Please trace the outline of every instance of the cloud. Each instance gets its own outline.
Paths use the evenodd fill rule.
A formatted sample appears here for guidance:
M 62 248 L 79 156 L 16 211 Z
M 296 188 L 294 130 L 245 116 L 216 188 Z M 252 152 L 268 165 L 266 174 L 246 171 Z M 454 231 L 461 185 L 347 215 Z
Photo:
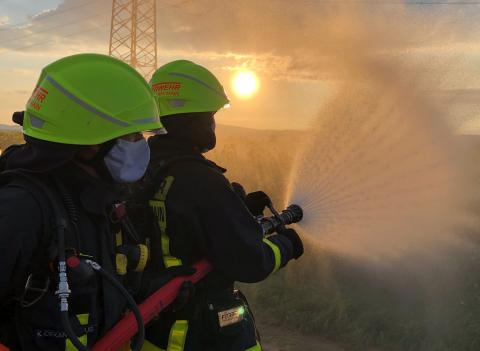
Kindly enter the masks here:
M 1 17 L 0 15 L 0 28 L 3 27 L 4 27 L 10 24 L 10 20 L 9 16 L 2 15 Z
M 104 0 L 95 2 L 83 0 L 67 0 L 54 9 L 46 9 L 33 16 L 25 23 L 9 26 L 8 30 L 0 31 L 0 54 L 13 51 L 21 54 L 30 53 L 51 53 L 62 52 L 62 53 L 75 51 L 74 47 L 86 48 L 88 52 L 88 47 L 96 49 L 102 44 L 104 51 L 107 51 L 108 35 L 110 26 L 111 2 Z
M 233 1 L 212 0 L 174 1 L 158 2 L 157 17 L 157 29 L 160 60 L 179 52 L 189 53 L 189 57 L 209 57 L 210 61 L 223 60 L 219 67 L 226 70 L 250 67 L 270 77 L 299 80 L 310 79 L 317 80 L 332 79 L 330 65 L 338 63 L 338 59 L 357 52 L 363 55 L 415 55 L 433 53 L 443 50 L 451 53 L 468 50 L 478 52 L 480 48 L 476 43 L 479 33 L 480 16 L 464 7 L 457 8 L 453 13 L 450 6 L 410 6 L 399 4 L 389 5 L 378 3 L 365 4 L 306 1 L 293 2 L 285 0 L 259 2 L 255 0 Z M 0 47 L 24 53 L 70 53 L 85 50 L 107 52 L 110 25 L 111 0 L 66 0 L 56 8 L 44 11 L 31 18 L 28 25 L 0 32 Z

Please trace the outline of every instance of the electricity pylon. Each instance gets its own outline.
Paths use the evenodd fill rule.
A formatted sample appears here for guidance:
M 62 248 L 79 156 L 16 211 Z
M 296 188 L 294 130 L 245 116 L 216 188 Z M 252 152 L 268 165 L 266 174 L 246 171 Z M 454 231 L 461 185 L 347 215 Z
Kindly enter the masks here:
M 148 81 L 157 67 L 156 21 L 156 0 L 113 0 L 112 7 L 111 30 L 110 34 L 109 55 L 117 58 L 127 63 L 138 70 Z

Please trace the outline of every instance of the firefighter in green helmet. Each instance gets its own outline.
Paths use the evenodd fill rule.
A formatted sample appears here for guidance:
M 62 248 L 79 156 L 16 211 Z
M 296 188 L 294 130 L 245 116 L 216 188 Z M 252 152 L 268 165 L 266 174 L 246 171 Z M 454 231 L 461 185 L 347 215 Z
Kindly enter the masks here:
M 136 309 L 128 292 L 135 293 L 135 286 L 127 278 L 131 265 L 118 267 L 126 258 L 126 247 L 145 249 L 141 239 L 126 223 L 126 218 L 118 201 L 117 184 L 136 181 L 143 176 L 149 161 L 149 147 L 141 132 L 161 129 L 156 101 L 147 82 L 130 66 L 111 57 L 95 54 L 80 54 L 59 59 L 44 68 L 23 113 L 14 113 L 14 120 L 23 125 L 25 144 L 10 147 L 1 157 L 0 193 L 0 342 L 12 350 L 74 350 L 89 347 L 117 322 L 128 308 Z M 133 348 L 140 349 L 141 340 Z
M 146 268 L 161 275 L 163 270 L 179 266 L 187 266 L 202 258 L 208 259 L 213 265 L 213 271 L 202 282 L 195 286 L 194 294 L 182 304 L 180 298 L 169 311 L 161 313 L 160 317 L 147 327 L 144 350 L 213 351 L 258 351 L 261 347 L 253 317 L 244 296 L 234 288 L 234 281 L 251 283 L 263 280 L 293 259 L 299 258 L 303 253 L 303 243 L 294 229 L 287 229 L 264 240 L 262 230 L 253 216 L 261 215 L 269 200 L 265 194 L 258 192 L 247 195 L 246 202 L 237 194 L 223 174 L 226 170 L 205 158 L 202 154 L 216 146 L 214 114 L 230 102 L 221 84 L 209 70 L 190 61 L 180 60 L 165 64 L 155 72 L 150 83 L 158 101 L 161 119 L 168 133 L 150 138 L 151 160 L 144 182 L 143 192 L 150 200 L 153 228 L 159 238 L 159 247 L 151 252 L 162 252 L 152 257 L 151 266 Z

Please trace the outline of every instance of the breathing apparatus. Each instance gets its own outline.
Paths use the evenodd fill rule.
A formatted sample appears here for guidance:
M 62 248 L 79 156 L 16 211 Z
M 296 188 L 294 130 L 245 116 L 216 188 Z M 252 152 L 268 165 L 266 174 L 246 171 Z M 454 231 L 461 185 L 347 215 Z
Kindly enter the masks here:
M 66 217 L 62 210 L 51 194 L 47 189 L 46 193 L 49 197 L 51 201 L 55 217 L 58 221 L 57 226 L 58 262 L 58 274 L 59 280 L 58 285 L 58 289 L 55 293 L 58 297 L 60 301 L 60 309 L 62 325 L 73 345 L 79 350 L 84 351 L 89 350 L 86 346 L 82 344 L 74 332 L 70 323 L 68 300 L 71 292 L 69 286 L 67 271 L 67 267 L 74 272 L 82 271 L 81 275 L 88 275 L 92 276 L 93 272 L 98 273 L 101 277 L 107 281 L 125 298 L 130 309 L 134 315 L 138 326 L 138 334 L 132 346 L 132 350 L 140 350 L 143 344 L 145 335 L 145 330 L 144 323 L 134 299 L 121 283 L 115 277 L 105 270 L 96 262 L 91 258 L 85 259 L 74 255 L 66 258 L 65 238 L 66 230 Z M 55 183 L 59 190 L 63 194 L 67 193 L 59 179 L 55 179 Z
M 145 332 L 144 322 L 140 313 L 139 308 L 131 295 L 119 281 L 115 277 L 105 270 L 96 262 L 91 257 L 87 258 L 81 255 L 67 255 L 65 240 L 68 224 L 69 215 L 63 207 L 59 205 L 62 201 L 55 196 L 53 191 L 47 186 L 33 177 L 23 172 L 15 171 L 6 171 L 2 174 L 14 177 L 22 177 L 27 180 L 41 191 L 48 199 L 53 213 L 54 223 L 54 228 L 56 235 L 58 254 L 57 258 L 58 284 L 55 293 L 58 297 L 59 303 L 60 316 L 62 327 L 68 338 L 77 349 L 81 351 L 89 351 L 88 347 L 83 345 L 75 333 L 70 322 L 69 309 L 69 298 L 71 293 L 68 275 L 67 274 L 67 268 L 74 273 L 80 274 L 85 277 L 91 277 L 95 273 L 99 274 L 102 278 L 109 282 L 125 299 L 129 308 L 133 314 L 138 332 L 131 349 L 136 351 L 140 350 L 144 342 Z M 52 180 L 64 199 L 66 192 L 64 186 L 55 176 Z M 65 207 L 69 207 L 67 203 Z

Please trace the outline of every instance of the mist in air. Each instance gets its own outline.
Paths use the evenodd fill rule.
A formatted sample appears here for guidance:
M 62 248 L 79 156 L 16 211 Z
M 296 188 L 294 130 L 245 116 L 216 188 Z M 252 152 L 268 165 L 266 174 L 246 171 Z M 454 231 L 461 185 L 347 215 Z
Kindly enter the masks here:
M 460 243 L 456 231 L 466 225 L 465 208 L 471 200 L 472 173 L 464 147 L 449 124 L 445 106 L 430 97 L 430 92 L 436 89 L 431 67 L 393 56 L 378 54 L 378 42 L 402 42 L 404 34 L 378 19 L 369 25 L 359 26 L 359 12 L 345 11 L 341 21 L 336 21 L 336 30 L 342 32 L 352 31 L 356 34 L 341 41 L 333 37 L 331 52 L 337 59 L 329 68 L 331 75 L 339 77 L 334 95 L 320 110 L 308 129 L 296 155 L 289 184 L 286 190 L 287 203 L 296 203 L 304 207 L 305 218 L 300 224 L 306 235 L 338 253 L 372 258 L 397 257 L 427 248 L 430 253 L 436 247 Z
M 471 145 L 454 129 L 446 100 L 435 99 L 432 93 L 448 87 L 448 78 L 456 66 L 447 62 L 423 60 L 407 51 L 414 40 L 425 40 L 430 18 L 425 12 L 421 21 L 402 6 L 383 7 L 344 5 L 326 7 L 319 22 L 317 13 L 309 12 L 297 26 L 309 35 L 277 34 L 281 39 L 280 50 L 289 50 L 293 58 L 290 67 L 293 73 L 303 72 L 301 78 L 328 81 L 332 87 L 331 96 L 327 101 L 318 101 L 319 108 L 308 128 L 302 131 L 267 132 L 245 131 L 241 134 L 227 129 L 220 131 L 219 149 L 213 153 L 214 159 L 227 166 L 230 179 L 240 181 L 251 191 L 262 189 L 269 193 L 277 205 L 295 203 L 304 208 L 304 219 L 296 226 L 305 242 L 306 254 L 299 260 L 291 264 L 273 280 L 249 291 L 257 305 L 277 316 L 281 315 L 286 325 L 354 341 L 357 349 L 366 350 L 369 344 L 377 342 L 403 350 L 473 350 L 479 347 L 476 315 L 479 283 L 475 277 L 479 270 L 477 171 Z M 430 39 L 439 40 L 449 29 L 436 22 L 435 30 L 428 33 Z M 278 22 L 271 20 L 273 24 L 261 38 L 278 28 Z M 268 308 L 273 298 L 276 308 Z M 287 80 L 293 76 L 285 69 Z

